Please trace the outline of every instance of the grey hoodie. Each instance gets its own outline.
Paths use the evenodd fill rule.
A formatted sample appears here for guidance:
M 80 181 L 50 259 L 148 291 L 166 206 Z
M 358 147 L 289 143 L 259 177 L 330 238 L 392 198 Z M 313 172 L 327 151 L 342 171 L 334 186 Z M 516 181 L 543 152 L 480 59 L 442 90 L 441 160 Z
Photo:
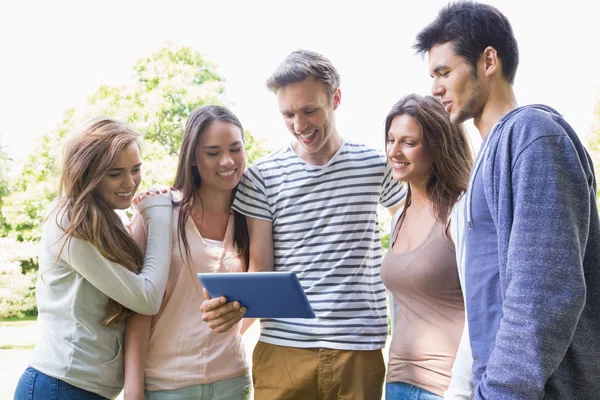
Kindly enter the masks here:
M 556 111 L 542 104 L 516 108 L 501 119 L 484 142 L 482 158 L 483 177 L 485 197 L 498 235 L 498 259 L 502 306 L 502 316 L 487 366 L 474 393 L 475 399 L 600 399 L 600 224 L 596 202 L 596 183 L 591 159 L 574 131 Z M 477 266 L 466 265 L 467 271 Z M 470 207 L 466 207 L 469 220 Z M 477 316 L 469 315 L 469 321 Z

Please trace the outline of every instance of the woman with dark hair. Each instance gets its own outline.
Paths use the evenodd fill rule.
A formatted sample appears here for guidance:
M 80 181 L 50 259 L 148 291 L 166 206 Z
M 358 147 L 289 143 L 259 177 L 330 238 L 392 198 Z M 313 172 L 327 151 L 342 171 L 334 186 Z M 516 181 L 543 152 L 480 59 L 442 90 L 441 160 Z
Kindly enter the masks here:
M 130 399 L 203 399 L 203 393 L 213 393 L 211 399 L 248 399 L 250 394 L 251 383 L 243 345 L 241 323 L 226 333 L 216 333 L 201 319 L 200 306 L 204 300 L 203 289 L 195 274 L 206 272 L 239 272 L 247 270 L 249 243 L 245 217 L 232 211 L 231 206 L 237 186 L 245 170 L 246 159 L 242 126 L 237 117 L 226 108 L 212 105 L 195 109 L 187 120 L 172 194 L 174 203 L 172 218 L 173 239 L 171 265 L 166 291 L 159 313 L 155 316 L 134 315 L 128 319 L 125 346 L 125 398 Z M 146 232 L 135 216 L 132 225 L 134 236 L 140 247 L 144 247 Z
M 433 97 L 424 97 L 412 94 L 405 97 L 395 104 L 386 119 L 385 127 L 387 156 L 395 180 L 406 182 L 409 187 L 405 205 L 394 217 L 389 250 L 382 263 L 381 274 L 383 283 L 392 294 L 399 307 L 390 348 L 386 387 L 386 399 L 440 399 L 449 387 L 452 369 L 463 332 L 465 317 L 464 304 L 456 261 L 459 244 L 459 225 L 451 227 L 454 222 L 453 217 L 460 207 L 460 199 L 466 189 L 472 162 L 468 140 L 462 126 L 452 124 L 442 105 Z
M 132 311 L 142 314 L 155 314 L 158 310 L 164 293 L 170 255 L 170 231 L 171 200 L 167 193 L 154 193 L 145 199 L 133 199 L 141 180 L 141 167 L 139 135 L 120 122 L 109 118 L 101 117 L 90 121 L 66 146 L 64 156 L 58 196 L 44 225 L 40 246 L 39 275 L 37 284 L 38 324 L 40 331 L 40 341 L 34 350 L 28 367 L 21 377 L 15 392 L 14 400 L 78 400 L 115 398 L 123 389 L 123 354 L 122 347 L 126 318 Z M 115 210 L 130 208 L 133 200 L 140 216 L 140 224 L 144 224 L 149 232 L 145 257 Z

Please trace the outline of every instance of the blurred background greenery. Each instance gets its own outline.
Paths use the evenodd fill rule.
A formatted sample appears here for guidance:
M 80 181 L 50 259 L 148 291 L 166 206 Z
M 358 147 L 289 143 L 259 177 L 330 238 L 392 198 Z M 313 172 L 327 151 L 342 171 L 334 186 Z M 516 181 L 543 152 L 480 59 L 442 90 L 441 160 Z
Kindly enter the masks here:
M 35 296 L 35 283 L 38 266 L 36 246 L 40 239 L 40 230 L 48 206 L 57 194 L 61 151 L 64 143 L 78 124 L 93 116 L 105 115 L 117 118 L 127 123 L 143 136 L 142 154 L 144 162 L 142 187 L 169 186 L 173 180 L 185 122 L 190 112 L 197 107 L 207 104 L 229 105 L 222 78 L 216 71 L 216 67 L 191 48 L 167 43 L 164 47 L 137 61 L 133 67 L 133 78 L 131 84 L 120 86 L 103 85 L 90 96 L 85 106 L 66 110 L 61 120 L 57 122 L 56 127 L 40 136 L 18 173 L 11 171 L 11 160 L 0 146 L 0 319 L 36 315 Z M 249 132 L 245 130 L 246 150 L 249 164 L 268 153 L 265 146 Z

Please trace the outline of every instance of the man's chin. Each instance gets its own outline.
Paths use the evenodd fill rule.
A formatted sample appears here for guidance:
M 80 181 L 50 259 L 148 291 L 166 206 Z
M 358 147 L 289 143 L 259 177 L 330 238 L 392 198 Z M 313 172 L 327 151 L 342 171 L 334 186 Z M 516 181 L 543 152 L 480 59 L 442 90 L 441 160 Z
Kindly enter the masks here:
M 475 118 L 471 115 L 463 112 L 455 115 L 450 115 L 450 120 L 452 123 L 457 125 L 465 122 L 473 118 Z

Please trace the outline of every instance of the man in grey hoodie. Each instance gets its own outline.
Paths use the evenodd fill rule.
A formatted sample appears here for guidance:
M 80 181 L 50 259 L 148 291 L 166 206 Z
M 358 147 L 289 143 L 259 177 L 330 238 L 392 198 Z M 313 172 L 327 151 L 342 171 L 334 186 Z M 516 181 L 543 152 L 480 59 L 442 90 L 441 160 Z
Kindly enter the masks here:
M 472 173 L 466 200 L 466 301 L 473 359 L 474 399 L 600 399 L 600 224 L 596 202 L 596 183 L 591 159 L 570 125 L 552 108 L 541 105 L 519 107 L 512 88 L 518 64 L 518 49 L 509 20 L 492 6 L 471 2 L 451 3 L 442 9 L 435 20 L 418 34 L 414 48 L 421 54 L 427 53 L 430 73 L 433 79 L 432 93 L 439 97 L 454 123 L 472 119 L 484 140 Z

